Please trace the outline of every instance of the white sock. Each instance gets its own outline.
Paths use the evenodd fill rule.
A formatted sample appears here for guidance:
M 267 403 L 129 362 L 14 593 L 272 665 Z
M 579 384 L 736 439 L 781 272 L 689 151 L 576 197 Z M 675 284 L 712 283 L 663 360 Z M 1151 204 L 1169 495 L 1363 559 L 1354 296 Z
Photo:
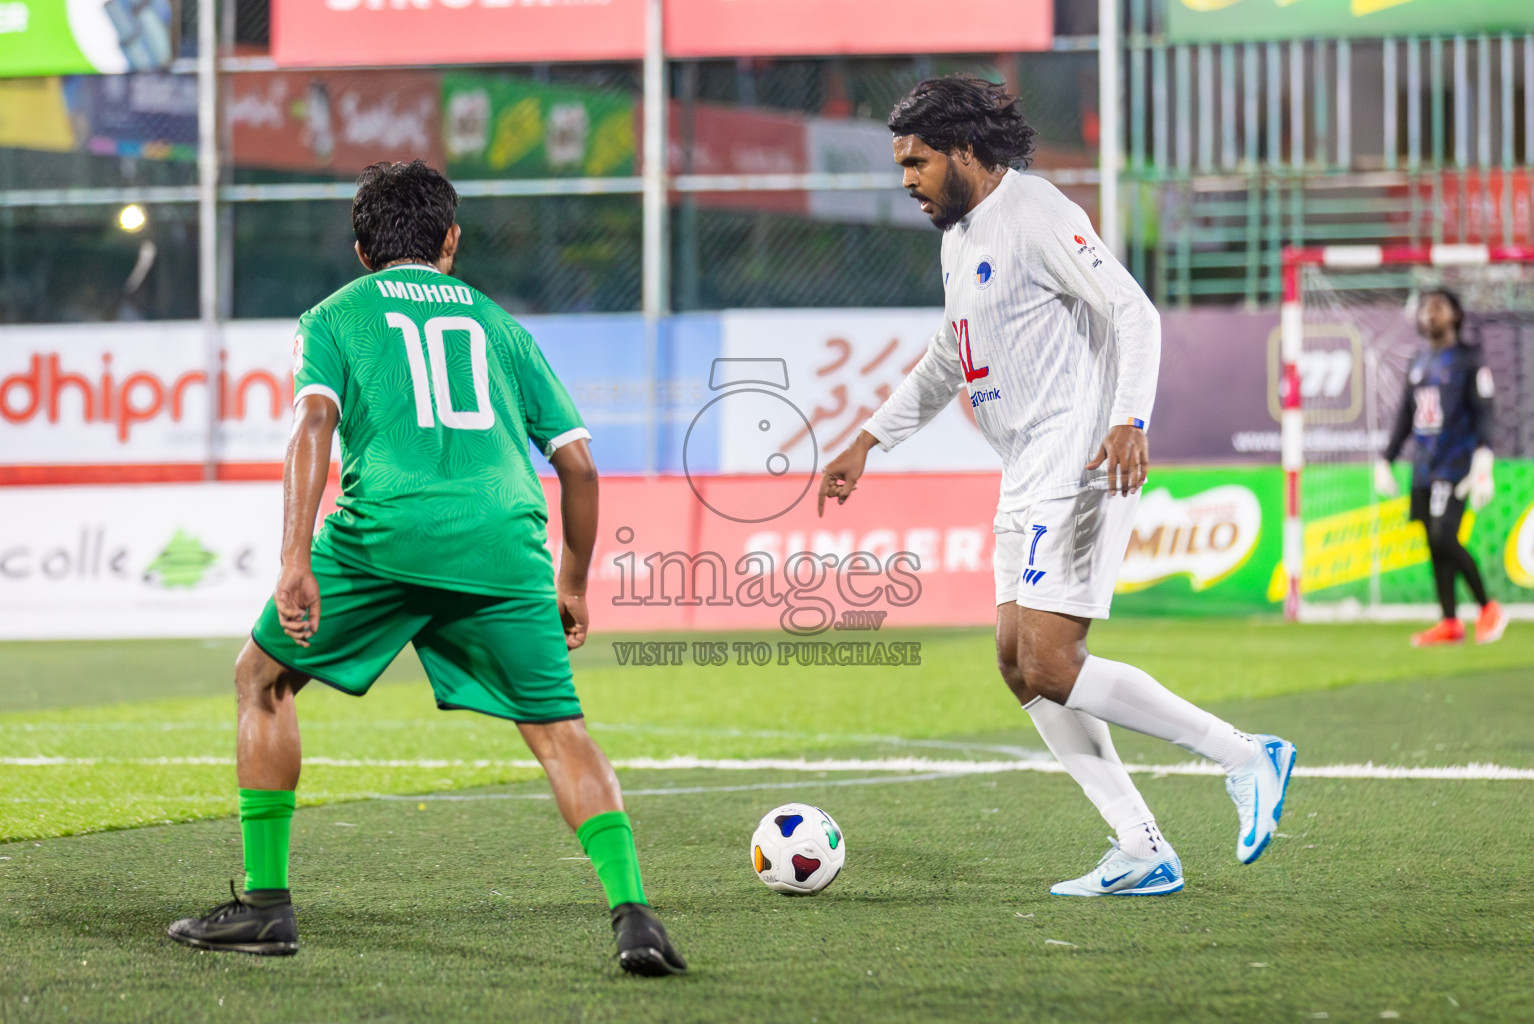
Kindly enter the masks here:
M 1168 741 L 1220 764 L 1228 773 L 1246 767 L 1259 751 L 1253 738 L 1166 689 L 1151 676 L 1134 666 L 1088 655 L 1066 703 L 1067 708 L 1086 712 L 1107 722 Z
M 1148 822 L 1154 831 L 1154 818 L 1116 753 L 1106 723 L 1085 713 L 1071 710 L 1039 696 L 1024 706 L 1040 735 L 1067 772 L 1079 785 L 1124 845 L 1126 836 L 1139 836 L 1138 829 Z M 1151 853 L 1132 853 L 1133 856 L 1147 856 Z
M 1149 819 L 1119 830 L 1117 836 L 1120 848 L 1130 856 L 1140 859 L 1148 858 L 1168 851 L 1170 847 L 1162 836 L 1154 819 Z

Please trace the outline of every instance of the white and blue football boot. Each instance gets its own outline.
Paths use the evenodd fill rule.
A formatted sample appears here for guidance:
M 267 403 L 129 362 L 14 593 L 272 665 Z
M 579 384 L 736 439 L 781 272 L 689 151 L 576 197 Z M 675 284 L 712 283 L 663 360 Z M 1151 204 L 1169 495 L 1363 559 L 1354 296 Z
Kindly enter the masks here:
M 1075 896 L 1144 896 L 1169 894 L 1182 890 L 1185 884 L 1179 859 L 1168 843 L 1164 852 L 1147 858 L 1131 858 L 1120 847 L 1116 839 L 1109 837 L 1110 847 L 1093 871 L 1079 878 L 1058 883 L 1049 890 L 1052 895 Z
M 1275 736 L 1257 734 L 1254 738 L 1259 745 L 1259 754 L 1249 767 L 1229 774 L 1226 779 L 1226 790 L 1237 806 L 1239 826 L 1236 857 L 1243 864 L 1250 864 L 1256 861 L 1269 844 L 1281 817 L 1286 790 L 1294 767 L 1297 751 L 1294 744 Z

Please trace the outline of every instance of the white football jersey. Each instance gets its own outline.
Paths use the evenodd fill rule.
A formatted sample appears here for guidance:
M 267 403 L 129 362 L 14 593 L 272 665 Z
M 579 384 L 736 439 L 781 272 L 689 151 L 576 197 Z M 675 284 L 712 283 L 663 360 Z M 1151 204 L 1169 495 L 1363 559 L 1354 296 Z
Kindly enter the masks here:
M 886 451 L 916 432 L 965 389 L 978 428 L 1003 460 L 1003 476 L 996 527 L 1007 530 L 1010 517 L 1039 501 L 1071 495 L 1104 483 L 1105 470 L 1086 471 L 1111 425 L 1135 423 L 1148 429 L 1156 387 L 1160 353 L 1160 321 L 1154 306 L 1126 269 L 1103 246 L 1084 211 L 1045 179 L 1008 170 L 996 189 L 942 237 L 941 259 L 945 296 L 945 319 L 919 363 L 864 427 Z

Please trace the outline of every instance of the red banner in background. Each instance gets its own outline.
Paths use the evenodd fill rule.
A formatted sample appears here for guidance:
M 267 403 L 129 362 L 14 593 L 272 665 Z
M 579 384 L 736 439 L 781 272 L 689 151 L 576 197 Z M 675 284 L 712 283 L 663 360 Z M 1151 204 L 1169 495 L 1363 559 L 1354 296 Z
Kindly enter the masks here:
M 786 478 L 724 476 L 699 480 L 696 494 L 686 479 L 607 478 L 602 481 L 603 522 L 594 557 L 588 599 L 594 631 L 776 629 L 787 640 L 877 640 L 876 626 L 971 625 L 994 622 L 992 521 L 1000 479 L 993 474 L 866 475 L 854 499 L 817 517 L 815 493 L 808 493 L 785 513 L 759 523 L 739 522 L 716 514 L 709 506 L 741 514 L 755 508 L 767 516 L 794 499 L 800 483 Z M 558 510 L 558 480 L 544 480 L 551 510 Z M 558 514 L 550 522 L 550 547 L 560 550 Z
M 668 114 L 668 164 L 673 172 L 709 175 L 802 173 L 809 170 L 806 132 L 808 119 L 798 113 L 782 113 L 704 103 L 686 105 L 672 99 Z M 709 208 L 748 208 L 803 215 L 808 212 L 809 194 L 804 192 L 753 192 L 693 193 L 698 206 Z M 635 135 L 643 137 L 643 110 L 636 106 Z
M 1395 210 L 1383 219 L 1396 227 L 1386 244 L 1416 244 L 1423 239 L 1438 238 L 1447 243 L 1522 245 L 1534 240 L 1534 204 L 1530 197 L 1534 187 L 1534 174 L 1525 169 L 1471 169 L 1413 173 L 1405 184 L 1384 186 L 1380 192 L 1395 203 Z
M 559 61 L 634 60 L 643 56 L 645 0 L 538 0 L 537 4 L 516 0 L 412 0 L 408 5 L 394 0 L 271 0 L 271 45 L 273 61 L 282 66 L 403 65 Z
M 886 54 L 1032 51 L 1049 49 L 1053 39 L 1053 6 L 1050 0 L 973 0 L 937 6 L 925 0 L 667 0 L 665 9 L 667 54 L 678 57 L 711 57 L 834 54 Z
M 241 166 L 291 170 L 354 173 L 379 160 L 404 161 L 420 158 L 438 169 L 445 166 L 441 126 L 440 75 L 430 72 L 405 71 L 368 73 L 304 72 L 256 73 L 230 76 L 226 115 L 231 126 L 234 161 Z
M 644 49 L 645 0 L 379 0 L 272 0 L 272 58 L 282 66 L 403 65 L 641 59 Z M 1053 39 L 1053 8 L 1049 0 L 971 0 L 937 9 L 923 0 L 668 0 L 665 13 L 666 53 L 677 57 L 996 52 L 1047 50 Z

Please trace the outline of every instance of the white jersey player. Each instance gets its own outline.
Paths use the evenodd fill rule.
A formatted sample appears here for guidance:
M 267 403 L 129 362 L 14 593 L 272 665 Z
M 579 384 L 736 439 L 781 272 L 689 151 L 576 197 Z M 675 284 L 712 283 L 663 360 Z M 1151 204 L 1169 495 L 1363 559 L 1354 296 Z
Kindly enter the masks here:
M 970 76 L 952 76 L 921 82 L 890 114 L 895 161 L 904 168 L 904 185 L 943 234 L 941 262 L 945 294 L 944 319 L 923 357 L 847 449 L 825 468 L 819 496 L 845 502 L 856 486 L 871 448 L 891 449 L 931 420 L 963 389 L 983 435 L 1002 457 L 1004 470 L 994 526 L 998 661 L 1004 681 L 1029 713 L 1042 738 L 1118 835 L 1094 870 L 1050 889 L 1058 895 L 1156 895 L 1183 889 L 1182 866 L 1115 752 L 1106 722 L 1167 740 L 1221 764 L 1239 816 L 1238 859 L 1255 862 L 1276 830 L 1295 757 L 1294 745 L 1274 736 L 1248 735 L 1177 696 L 1138 668 L 1087 654 L 1085 641 L 1092 618 L 1106 618 L 1148 467 L 1148 439 L 1159 361 L 1160 321 L 1149 299 L 1098 238 L 1084 212 L 1049 183 L 1010 168 L 1028 163 L 1034 133 L 1003 88 Z

